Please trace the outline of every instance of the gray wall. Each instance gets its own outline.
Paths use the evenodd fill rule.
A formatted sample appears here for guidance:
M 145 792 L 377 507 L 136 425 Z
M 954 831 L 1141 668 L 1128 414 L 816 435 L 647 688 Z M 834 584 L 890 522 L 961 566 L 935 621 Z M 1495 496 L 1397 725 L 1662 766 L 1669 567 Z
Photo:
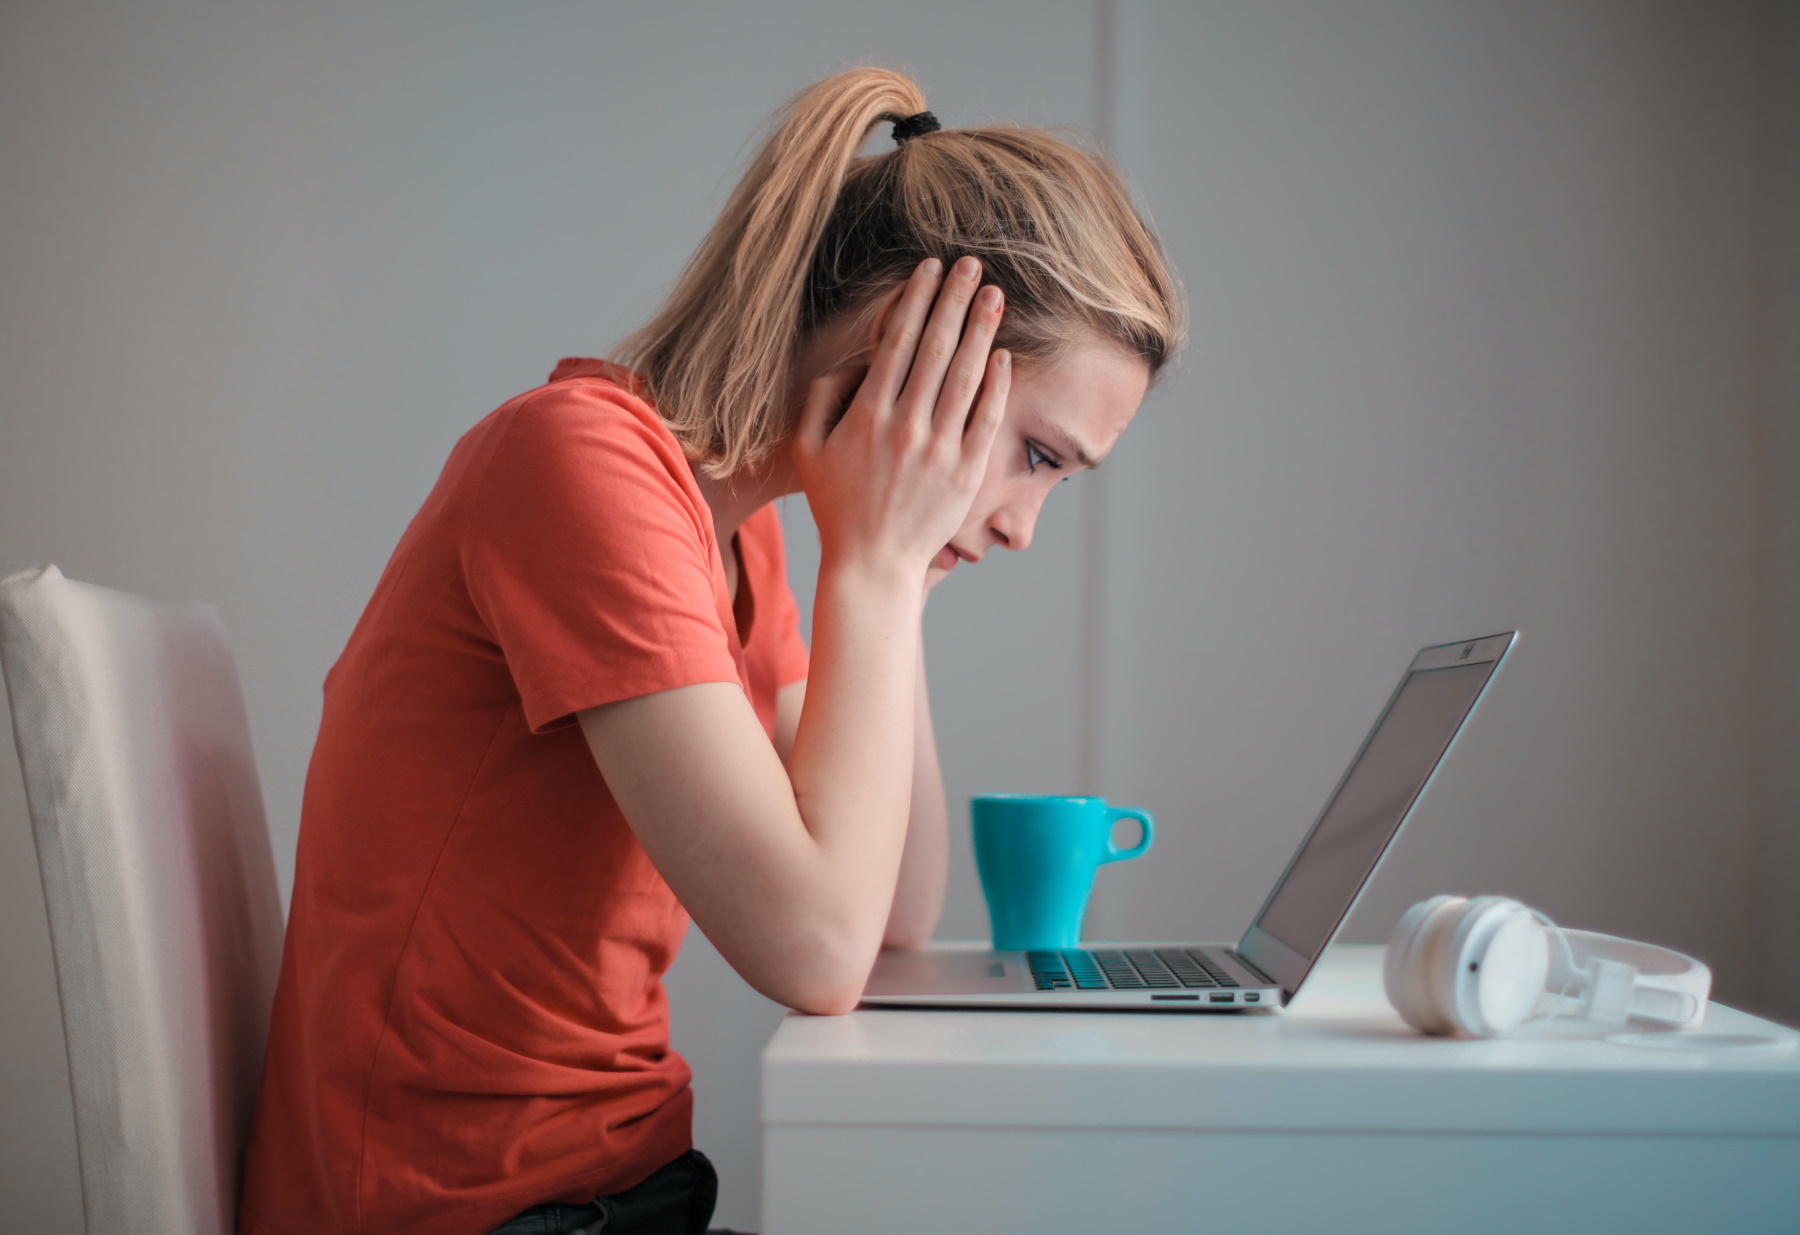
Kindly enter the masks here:
M 1104 874 L 1091 926 L 1104 935 L 1235 935 L 1311 818 L 1403 664 L 1420 643 L 1519 625 L 1521 646 L 1350 929 L 1379 939 L 1407 902 L 1438 890 L 1512 892 L 1575 924 L 1657 938 L 1714 960 L 1724 998 L 1800 1017 L 1800 921 L 1788 892 L 1800 863 L 1800 654 L 1782 642 L 1800 623 L 1800 39 L 1792 5 L 1749 3 L 1095 3 L 672 5 L 35 4 L 0 7 L 0 571 L 54 559 L 73 577 L 221 606 L 240 659 L 285 884 L 322 676 L 456 435 L 563 355 L 599 351 L 645 315 L 717 209 L 753 126 L 799 84 L 865 59 L 912 67 L 947 124 L 994 116 L 1108 129 L 1189 282 L 1195 343 L 1103 471 L 1059 491 L 1030 553 L 961 573 L 934 596 L 927 637 L 949 791 L 1095 789 L 1159 812 L 1157 854 Z M 15 771 L 0 759 L 0 1201 L 21 1228 L 71 1230 L 77 1219 L 67 1094 L 42 909 Z M 671 977 L 677 1042 L 697 1068 L 698 1138 L 723 1168 L 722 1224 L 758 1226 L 755 1058 L 779 1011 L 743 986 L 696 935 Z M 980 899 L 960 837 L 943 935 L 983 933 Z M 787 508 L 800 593 L 813 555 L 803 501 Z
M 1749 10 L 1734 6 L 1554 4 L 1169 5 L 1122 9 L 1121 146 L 1187 277 L 1194 305 L 1193 352 L 1118 451 L 1109 534 L 1103 777 L 1109 791 L 1157 809 L 1165 822 L 1162 859 L 1109 871 L 1108 934 L 1162 937 L 1196 921 L 1210 934 L 1234 934 L 1255 910 L 1412 652 L 1424 643 L 1519 627 L 1518 649 L 1349 929 L 1353 938 L 1382 938 L 1405 906 L 1438 890 L 1516 894 L 1571 924 L 1665 940 L 1714 960 L 1722 994 L 1750 997 L 1748 887 L 1757 412 L 1753 365 L 1754 47 Z

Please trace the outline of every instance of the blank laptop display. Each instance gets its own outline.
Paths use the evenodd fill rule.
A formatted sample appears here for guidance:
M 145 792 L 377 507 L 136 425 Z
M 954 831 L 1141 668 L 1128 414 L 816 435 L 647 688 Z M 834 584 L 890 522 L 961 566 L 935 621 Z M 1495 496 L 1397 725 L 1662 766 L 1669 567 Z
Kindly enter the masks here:
M 1514 638 L 1511 634 L 1424 649 L 1410 667 L 1315 824 L 1294 855 L 1237 950 L 1292 994 L 1342 924 L 1487 686 Z

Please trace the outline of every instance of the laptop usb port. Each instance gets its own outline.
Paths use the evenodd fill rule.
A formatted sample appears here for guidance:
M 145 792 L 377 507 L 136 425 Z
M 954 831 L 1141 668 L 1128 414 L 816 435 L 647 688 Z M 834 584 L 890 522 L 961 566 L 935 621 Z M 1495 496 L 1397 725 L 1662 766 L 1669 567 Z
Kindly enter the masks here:
M 1222 994 L 1213 994 L 1209 996 L 1209 1002 L 1215 1004 L 1228 1004 L 1233 1002 L 1233 995 L 1226 993 Z
M 1244 994 L 1243 998 L 1245 1003 L 1255 1003 L 1260 1002 L 1260 993 L 1252 992 Z

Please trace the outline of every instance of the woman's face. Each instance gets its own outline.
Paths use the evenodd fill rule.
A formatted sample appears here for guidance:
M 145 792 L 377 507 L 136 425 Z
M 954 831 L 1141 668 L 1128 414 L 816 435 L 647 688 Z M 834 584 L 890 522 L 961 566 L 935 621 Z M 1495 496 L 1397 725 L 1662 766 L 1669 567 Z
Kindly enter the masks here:
M 993 546 L 1021 551 L 1030 544 L 1039 511 L 1052 486 L 1102 461 L 1128 425 L 1145 395 L 1150 375 L 1148 364 L 1110 340 L 1092 340 L 1072 346 L 1050 362 L 1021 362 L 1015 369 L 1004 421 L 989 458 L 986 475 L 962 528 L 933 562 L 933 581 L 961 561 L 978 562 Z

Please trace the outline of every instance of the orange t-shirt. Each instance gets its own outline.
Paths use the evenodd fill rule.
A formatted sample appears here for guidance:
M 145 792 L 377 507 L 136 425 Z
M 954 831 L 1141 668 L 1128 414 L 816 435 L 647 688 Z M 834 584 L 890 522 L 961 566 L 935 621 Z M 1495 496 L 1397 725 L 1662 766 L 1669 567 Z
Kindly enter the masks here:
M 630 831 L 598 771 L 573 713 L 589 707 L 700 682 L 740 682 L 771 735 L 777 689 L 807 675 L 776 513 L 765 507 L 739 530 L 740 593 L 732 606 L 708 509 L 677 443 L 651 407 L 594 360 L 564 360 L 545 385 L 505 404 L 465 434 L 397 548 L 325 687 L 323 718 L 305 789 L 294 892 L 261 1095 L 248 1153 L 241 1229 L 248 1235 L 486 1231 L 537 1202 L 586 1200 L 631 1186 L 691 1146 L 689 1069 L 670 1046 L 663 976 L 684 936 L 687 916 Z

